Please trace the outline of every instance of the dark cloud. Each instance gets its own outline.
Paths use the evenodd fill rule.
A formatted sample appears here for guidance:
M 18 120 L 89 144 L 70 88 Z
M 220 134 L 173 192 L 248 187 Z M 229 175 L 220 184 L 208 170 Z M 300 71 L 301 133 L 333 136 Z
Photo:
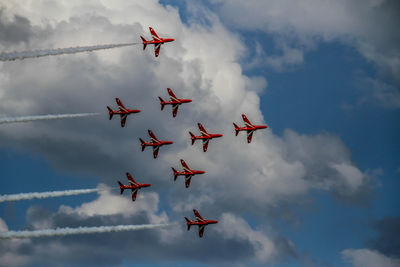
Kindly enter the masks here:
M 5 15 L 5 10 L 0 7 L 0 44 L 1 44 L 7 47 L 11 45 L 16 44 L 23 42 L 27 43 L 32 35 L 32 27 L 29 19 L 23 16 L 18 15 L 14 15 L 12 19 L 8 20 Z
M 377 250 L 383 254 L 391 257 L 400 258 L 400 238 L 399 240 L 400 232 L 400 217 L 387 217 L 377 221 L 373 224 L 373 228 L 378 232 L 377 238 L 368 241 L 367 246 L 372 249 Z
M 68 266 L 72 265 L 99 266 L 119 265 L 128 260 L 139 262 L 165 263 L 167 261 L 196 261 L 208 264 L 219 264 L 234 263 L 238 264 L 254 260 L 253 244 L 244 239 L 232 237 L 225 237 L 220 232 L 216 232 L 211 225 L 207 227 L 205 235 L 202 239 L 198 239 L 197 227 L 192 228 L 190 232 L 186 232 L 186 228 L 182 217 L 181 224 L 172 227 L 179 228 L 177 236 L 173 236 L 172 240 L 162 241 L 160 230 L 149 230 L 119 233 L 108 233 L 92 235 L 81 235 L 50 238 L 36 238 L 27 243 L 18 244 L 12 249 L 7 245 L 7 241 L 0 241 L 0 253 L 4 254 L 12 250 L 20 257 L 27 257 L 31 260 L 28 265 Z M 122 214 L 111 216 L 82 216 L 75 213 L 67 213 L 60 211 L 49 216 L 49 212 L 39 207 L 30 207 L 29 212 L 27 229 L 34 229 L 35 225 L 46 219 L 53 228 L 62 227 L 96 226 L 122 224 L 145 224 L 152 223 L 148 216 L 148 211 L 137 212 L 134 216 L 126 216 Z M 63 253 L 58 253 L 59 249 Z
M 182 25 L 177 14 L 171 9 L 167 12 L 150 6 L 148 12 L 129 6 L 129 20 L 121 23 L 125 10 L 119 9 L 110 11 L 109 17 L 93 14 L 91 7 L 86 14 L 59 21 L 46 30 L 45 38 L 33 38 L 30 45 L 34 47 L 65 47 L 66 43 L 75 45 L 87 42 L 111 43 L 131 41 L 143 32 L 144 27 L 136 22 L 142 14 L 156 14 L 150 18 L 156 22 L 161 16 L 160 28 L 164 25 L 177 39 L 173 46 L 164 45 L 159 58 L 154 59 L 152 47 L 143 52 L 140 46 L 112 50 L 11 62 L 0 66 L 5 78 L 2 88 L 0 113 L 11 115 L 26 115 L 83 112 L 102 112 L 101 116 L 81 119 L 8 125 L 0 129 L 0 146 L 34 151 L 43 155 L 58 169 L 69 172 L 88 172 L 98 176 L 105 184 L 114 185 L 128 170 L 141 182 L 152 183 L 149 193 L 140 192 L 138 201 L 133 203 L 125 196 L 114 199 L 115 195 L 86 204 L 76 209 L 62 207 L 54 215 L 35 207 L 28 211 L 28 228 L 89 226 L 156 222 L 163 220 L 183 221 L 182 216 L 191 216 L 193 208 L 197 208 L 210 218 L 222 218 L 220 226 L 207 228 L 205 238 L 198 240 L 195 228 L 187 234 L 183 224 L 167 232 L 163 230 L 58 238 L 36 239 L 5 249 L 3 255 L 8 253 L 41 265 L 74 264 L 91 265 L 117 265 L 125 259 L 149 261 L 184 260 L 211 263 L 232 263 L 242 264 L 271 262 L 281 254 L 296 257 L 296 246 L 279 234 L 271 235 L 278 227 L 263 231 L 256 231 L 242 218 L 249 214 L 253 216 L 256 225 L 272 222 L 278 217 L 293 221 L 292 206 L 300 207 L 309 192 L 316 190 L 357 196 L 368 179 L 351 160 L 350 152 L 340 138 L 326 134 L 311 136 L 288 131 L 282 137 L 274 135 L 271 130 L 256 133 L 252 144 L 247 145 L 244 134 L 235 138 L 231 121 L 238 121 L 243 111 L 254 121 L 262 123 L 263 119 L 259 106 L 259 95 L 266 83 L 264 79 L 248 77 L 243 74 L 237 59 L 243 48 L 241 43 L 215 20 L 209 25 Z M 207 153 L 202 153 L 200 143 L 190 147 L 188 131 L 196 129 L 196 122 L 202 122 L 211 132 L 223 132 L 224 138 L 212 141 Z M 194 102 L 181 107 L 177 118 L 172 118 L 170 107 L 161 112 L 157 96 L 167 97 L 166 87 L 171 87 L 179 97 L 192 98 Z M 152 159 L 151 148 L 141 153 L 138 137 L 147 138 L 147 129 L 152 129 L 160 139 L 174 140 L 174 145 L 160 148 L 159 159 Z M 109 122 L 106 112 L 106 104 L 115 107 L 115 97 L 119 97 L 127 107 L 138 108 L 143 112 L 128 116 L 126 128 L 121 128 L 118 116 Z M 179 158 L 184 158 L 191 168 L 207 170 L 205 175 L 193 177 L 191 188 L 185 189 L 182 177 L 174 183 L 170 166 L 181 168 Z M 169 212 L 168 216 L 159 210 L 158 205 Z M 111 21 L 115 11 L 119 22 Z M 18 248 L 27 246 L 23 255 Z M 164 18 L 171 13 L 173 17 L 170 21 Z M 248 90 L 249 84 L 260 87 Z M 146 205 L 143 210 L 138 210 L 141 205 Z M 137 5 L 153 5 L 146 2 Z

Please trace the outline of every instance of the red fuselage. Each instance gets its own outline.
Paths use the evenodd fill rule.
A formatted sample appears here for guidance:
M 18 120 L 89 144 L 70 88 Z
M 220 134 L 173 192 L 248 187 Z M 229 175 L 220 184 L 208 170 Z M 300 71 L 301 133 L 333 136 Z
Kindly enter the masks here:
M 174 171 L 174 175 L 178 176 L 182 175 L 180 176 L 192 176 L 198 174 L 204 174 L 205 172 L 206 171 L 196 170 L 191 170 L 189 171 L 181 171 L 183 172 L 178 171 Z
M 120 115 L 127 114 L 137 113 L 141 112 L 141 110 L 135 109 L 126 109 L 126 111 L 124 110 L 113 110 L 109 111 L 110 116 L 111 115 L 120 114 Z
M 120 185 L 120 189 L 139 189 L 145 187 L 149 187 L 152 185 L 150 184 L 139 184 L 135 185 Z
M 211 139 L 220 137 L 224 136 L 221 134 L 208 134 L 206 135 L 194 136 L 190 138 L 195 140 L 202 139 L 206 139 L 204 140 Z
M 255 130 L 264 129 L 268 128 L 268 126 L 262 125 L 255 125 L 252 127 L 236 127 L 235 130 L 240 131 L 250 131 Z
M 193 221 L 191 220 L 187 222 L 187 225 L 205 225 L 212 224 L 216 224 L 219 222 L 216 220 L 209 220 L 197 221 Z
M 143 44 L 163 44 L 165 43 L 174 41 L 174 39 L 172 38 L 160 38 L 160 40 L 153 40 L 143 41 Z
M 177 101 L 162 101 L 161 104 L 166 105 L 179 105 L 185 103 L 189 103 L 193 101 L 190 99 L 177 99 Z
M 145 142 L 141 145 L 144 146 L 154 146 L 152 147 L 167 145 L 173 144 L 173 142 L 171 141 L 161 141 L 157 142 Z

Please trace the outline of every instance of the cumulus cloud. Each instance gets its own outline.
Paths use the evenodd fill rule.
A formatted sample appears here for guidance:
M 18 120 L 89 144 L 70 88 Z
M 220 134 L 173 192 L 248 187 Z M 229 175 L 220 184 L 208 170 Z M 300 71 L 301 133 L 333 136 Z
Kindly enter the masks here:
M 321 0 L 299 1 L 259 1 L 255 0 L 245 1 L 238 1 L 210 0 L 224 22 L 236 28 L 257 33 L 264 32 L 273 38 L 272 46 L 266 51 L 277 50 L 276 55 L 268 55 L 261 46 L 255 46 L 255 61 L 251 62 L 250 66 L 266 65 L 271 66 L 278 70 L 287 69 L 302 63 L 303 59 L 303 53 L 314 48 L 321 42 L 337 42 L 354 47 L 366 60 L 377 65 L 381 74 L 379 79 L 389 81 L 396 90 L 378 88 L 375 92 L 377 100 L 387 102 L 387 97 L 393 97 L 398 100 L 400 76 L 400 35 L 397 28 L 400 22 L 399 10 L 400 10 L 399 2 L 395 0 L 376 0 L 364 1 L 360 0 L 344 1 L 325 1 Z
M 81 236 L 57 238 L 52 237 L 33 239 L 0 241 L 0 248 L 2 263 L 8 266 L 24 266 L 27 262 L 20 261 L 12 262 L 13 257 L 29 260 L 29 264 L 53 264 L 62 266 L 66 264 L 103 265 L 116 265 L 121 264 L 122 256 L 126 260 L 146 261 L 151 257 L 152 261 L 161 262 L 172 259 L 176 261 L 198 260 L 202 259 L 209 263 L 214 262 L 235 264 L 241 264 L 245 262 L 261 262 L 270 261 L 280 253 L 277 249 L 274 239 L 270 237 L 263 231 L 253 229 L 245 220 L 230 213 L 225 213 L 217 217 L 219 224 L 207 226 L 203 239 L 199 243 L 197 227 L 192 227 L 191 233 L 185 230 L 183 217 L 170 219 L 165 212 L 160 211 L 158 198 L 154 198 L 155 193 L 146 194 L 133 205 L 125 206 L 126 198 L 103 192 L 97 199 L 77 207 L 62 206 L 56 213 L 51 213 L 39 207 L 30 207 L 28 213 L 28 228 L 35 230 L 62 227 L 94 226 L 118 224 L 145 224 L 158 222 L 163 223 L 180 221 L 182 225 L 175 225 L 165 229 L 155 229 L 141 232 L 129 233 L 107 233 L 96 236 Z M 115 210 L 106 212 L 100 208 L 111 204 L 116 206 Z M 4 222 L 0 221 L 5 229 L 8 228 Z M 203 217 L 208 217 L 207 213 L 202 213 Z M 82 252 L 75 255 L 77 249 Z M 190 218 L 194 215 L 185 214 Z M 294 246 L 289 249 L 294 251 Z M 7 246 L 11 242 L 13 246 Z
M 400 260 L 395 258 L 391 258 L 384 255 L 376 251 L 367 249 L 347 249 L 342 252 L 342 256 L 345 260 L 349 262 L 355 267 L 371 267 L 375 266 L 388 267 L 395 267 L 400 265 Z
M 83 5 L 77 2 L 60 2 L 54 1 L 52 5 L 22 1 L 12 5 L 6 0 L 4 12 L 26 16 L 41 33 L 41 39 L 34 33 L 29 40 L 29 48 L 61 47 L 102 43 L 133 42 L 141 35 L 148 36 L 147 26 L 153 26 L 161 36 L 173 36 L 176 41 L 161 48 L 160 58 L 155 59 L 152 51 L 143 51 L 138 47 L 14 62 L 1 63 L 0 86 L 0 113 L 9 115 L 40 114 L 71 112 L 104 112 L 104 116 L 79 120 L 29 123 L 21 125 L 9 125 L 0 129 L 0 146 L 24 149 L 39 152 L 58 169 L 69 172 L 89 172 L 99 177 L 106 185 L 114 185 L 128 170 L 140 182 L 150 182 L 152 186 L 138 195 L 138 200 L 133 206 L 129 196 L 118 197 L 108 192 L 102 192 L 97 200 L 74 207 L 62 206 L 56 214 L 50 214 L 36 206 L 27 211 L 32 220 L 31 228 L 90 226 L 127 223 L 131 224 L 158 223 L 180 219 L 196 208 L 207 213 L 210 218 L 222 217 L 221 224 L 235 228 L 235 233 L 211 227 L 205 231 L 208 242 L 199 243 L 191 234 L 183 235 L 183 227 L 172 230 L 157 230 L 151 233 L 118 234 L 86 239 L 36 240 L 23 254 L 51 265 L 61 260 L 82 264 L 119 264 L 133 247 L 136 255 L 145 256 L 157 246 L 156 259 L 174 259 L 214 262 L 222 262 L 229 257 L 239 263 L 251 262 L 254 257 L 261 263 L 271 262 L 282 253 L 294 254 L 294 246 L 286 239 L 280 242 L 263 230 L 254 229 L 243 218 L 248 214 L 254 214 L 257 223 L 272 220 L 271 211 L 287 212 L 283 207 L 296 204 L 314 190 L 323 191 L 344 198 L 360 199 L 368 193 L 369 177 L 352 162 L 350 153 L 339 137 L 328 134 L 305 135 L 288 130 L 281 136 L 275 135 L 271 129 L 255 132 L 252 144 L 246 144 L 245 134 L 234 137 L 232 122 L 238 122 L 244 112 L 255 123 L 264 123 L 259 94 L 268 86 L 265 78 L 244 75 L 239 61 L 245 46 L 238 36 L 229 32 L 213 14 L 206 17 L 208 23 L 182 23 L 176 9 L 159 5 L 157 1 L 128 2 L 124 1 L 90 1 Z M 199 144 L 191 147 L 188 131 L 196 127 L 196 122 L 201 122 L 211 132 L 221 132 L 225 137 L 211 142 L 207 153 L 203 153 Z M 174 145 L 160 150 L 159 158 L 154 161 L 150 151 L 141 152 L 138 138 L 147 136 L 147 129 L 151 129 L 161 138 L 174 141 Z M 126 128 L 121 128 L 118 120 L 108 121 L 105 106 L 114 103 L 114 97 L 119 97 L 127 107 L 139 108 L 143 112 L 128 116 Z M 173 88 L 178 97 L 192 98 L 193 102 L 181 107 L 177 118 L 172 118 L 169 110 L 160 111 L 157 96 L 165 96 L 167 87 Z M 193 178 L 190 189 L 185 189 L 181 179 L 174 183 L 170 167 L 178 164 L 181 157 L 194 169 L 204 169 L 208 173 Z M 76 251 L 96 251 L 95 259 L 86 257 Z M 121 239 L 128 243 L 117 253 L 109 248 L 121 248 Z M 61 252 L 63 259 L 55 258 L 56 251 Z M 143 240 L 140 244 L 135 244 L 135 240 Z M 23 253 L 17 248 L 15 254 Z

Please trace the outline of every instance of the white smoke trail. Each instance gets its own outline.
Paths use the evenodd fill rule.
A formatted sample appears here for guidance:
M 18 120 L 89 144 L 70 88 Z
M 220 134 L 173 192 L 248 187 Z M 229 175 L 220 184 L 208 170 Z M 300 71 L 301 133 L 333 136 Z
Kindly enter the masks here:
M 123 44 L 119 44 L 97 45 L 93 46 L 75 47 L 68 48 L 50 49 L 41 50 L 27 51 L 18 52 L 2 53 L 0 55 L 0 61 L 11 61 L 19 59 L 21 60 L 27 58 L 31 58 L 47 56 L 53 55 L 70 54 L 84 52 L 88 52 L 96 50 L 108 49 L 127 46 L 133 46 L 139 43 L 125 43 Z
M 28 116 L 14 117 L 8 117 L 0 118 L 0 124 L 14 123 L 23 122 L 29 122 L 39 120 L 51 120 L 55 119 L 74 118 L 83 117 L 99 115 L 99 113 L 79 113 L 75 114 L 57 114 L 51 115 L 53 114 L 45 115 Z
M 0 202 L 15 201 L 25 200 L 36 199 L 52 198 L 55 197 L 70 196 L 74 195 L 87 194 L 101 191 L 105 190 L 109 190 L 105 188 L 99 189 L 101 188 L 95 188 L 93 189 L 88 189 L 68 190 L 60 191 L 42 192 L 20 193 L 18 194 L 0 195 Z
M 121 225 L 111 226 L 89 227 L 67 228 L 45 229 L 46 230 L 23 231 L 12 231 L 4 232 L 0 233 L 0 239 L 26 238 L 44 237 L 59 236 L 73 235 L 80 234 L 88 234 L 101 233 L 112 232 L 131 231 L 148 229 L 152 229 L 171 226 L 175 224 L 146 224 L 144 225 Z

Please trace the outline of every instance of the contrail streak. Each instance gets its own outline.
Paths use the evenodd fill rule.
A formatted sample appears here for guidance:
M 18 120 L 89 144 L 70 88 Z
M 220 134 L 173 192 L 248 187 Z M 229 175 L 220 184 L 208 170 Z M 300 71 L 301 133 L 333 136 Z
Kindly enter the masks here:
M 93 46 L 73 47 L 69 48 L 49 49 L 42 50 L 26 51 L 19 52 L 1 53 L 0 56 L 0 61 L 11 61 L 19 59 L 21 60 L 27 58 L 31 58 L 47 56 L 53 55 L 70 54 L 78 53 L 83 52 L 88 52 L 96 50 L 109 49 L 120 47 L 129 46 L 133 46 L 139 43 L 123 43 L 119 44 L 97 45 Z
M 0 124 L 14 123 L 23 122 L 28 122 L 40 120 L 51 120 L 55 119 L 74 118 L 83 117 L 99 115 L 99 113 L 78 113 L 76 114 L 55 114 L 30 116 L 12 117 L 6 117 L 0 118 Z
M 121 225 L 111 226 L 89 227 L 67 228 L 45 229 L 46 230 L 23 231 L 11 231 L 0 233 L 0 239 L 28 238 L 43 237 L 61 236 L 81 234 L 88 234 L 101 233 L 112 232 L 131 231 L 148 229 L 152 229 L 166 227 L 173 225 L 174 224 L 147 224 L 143 225 Z
M 23 200 L 38 199 L 51 198 L 55 197 L 70 196 L 74 195 L 87 194 L 101 191 L 105 190 L 109 190 L 108 189 L 102 188 L 95 188 L 93 189 L 89 189 L 67 190 L 62 191 L 40 192 L 24 193 L 14 194 L 4 195 L 0 195 L 0 202 L 17 201 Z

